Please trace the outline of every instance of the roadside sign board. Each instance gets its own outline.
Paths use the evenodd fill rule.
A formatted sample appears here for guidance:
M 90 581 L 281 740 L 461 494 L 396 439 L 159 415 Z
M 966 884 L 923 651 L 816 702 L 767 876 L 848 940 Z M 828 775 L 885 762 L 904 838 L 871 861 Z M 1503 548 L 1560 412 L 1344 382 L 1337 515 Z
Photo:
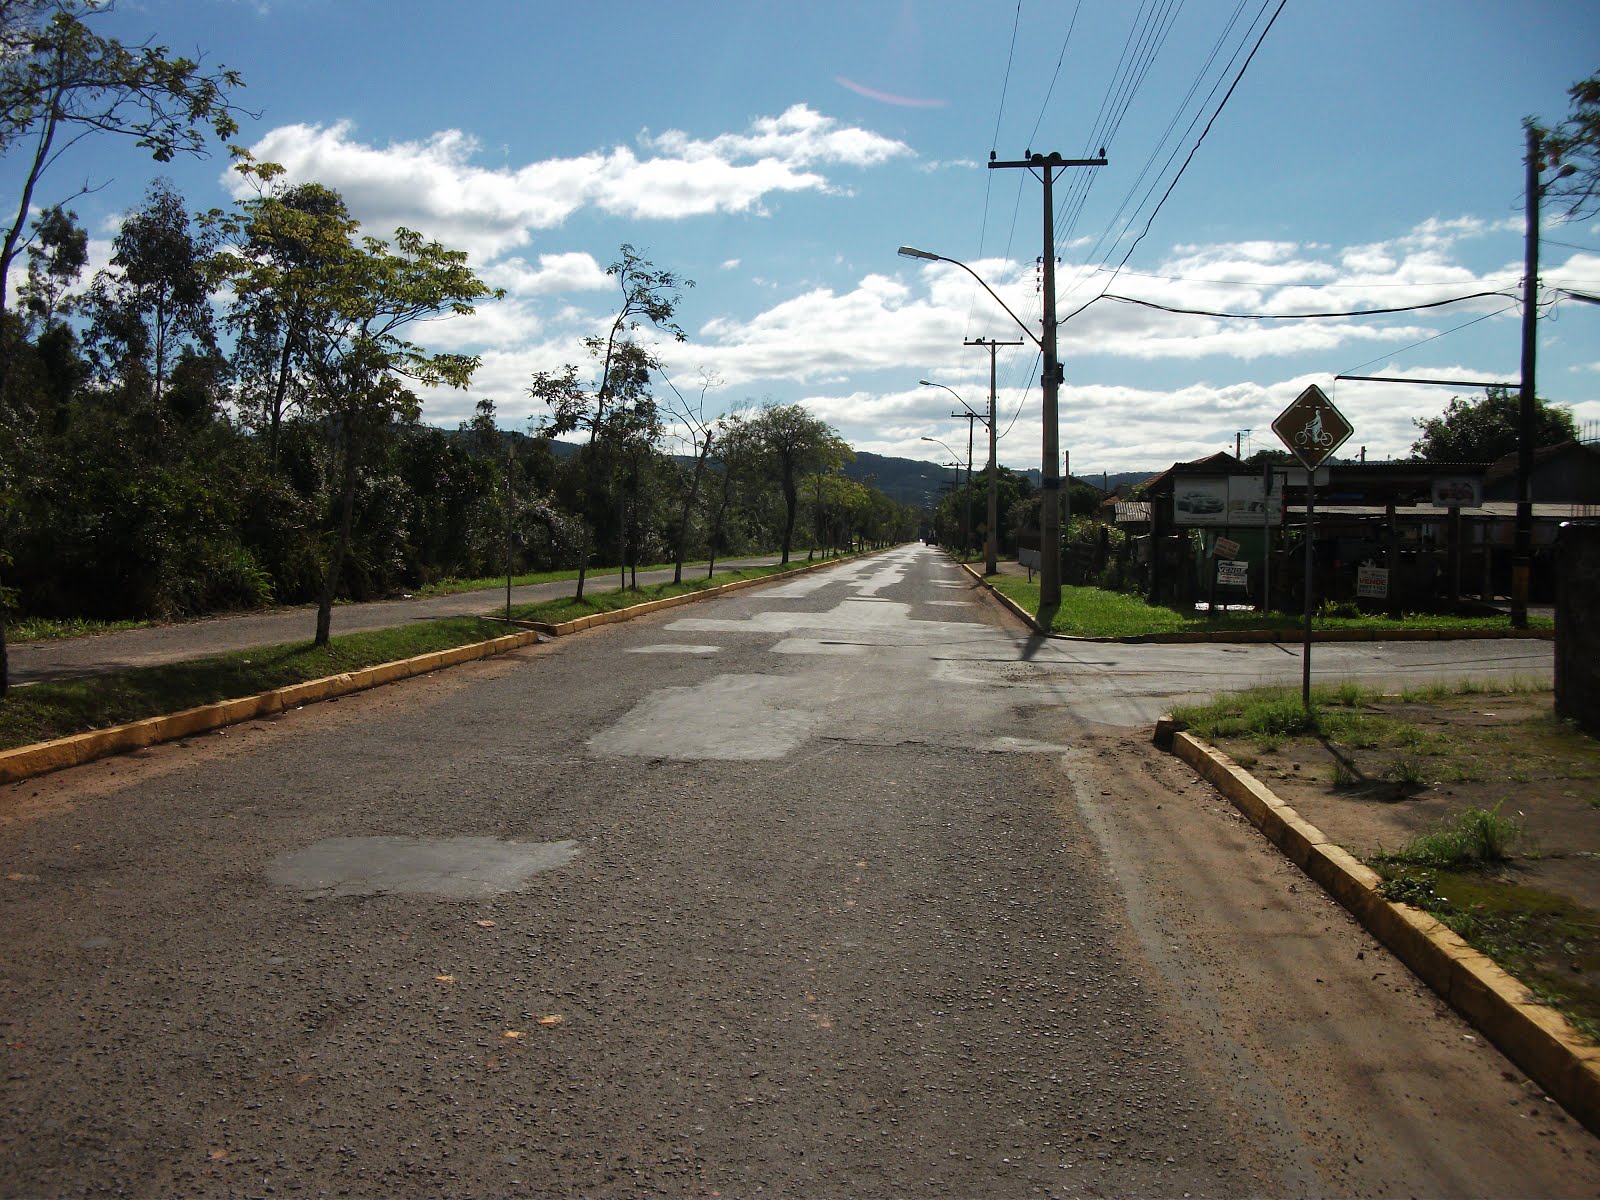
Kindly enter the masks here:
M 1480 479 L 1448 477 L 1433 479 L 1431 489 L 1431 501 L 1434 507 L 1482 507 L 1482 485 Z
M 1240 550 L 1240 545 L 1237 541 L 1223 537 L 1217 537 L 1213 545 L 1212 554 L 1221 559 L 1236 559 Z
M 1358 568 L 1357 579 L 1357 594 L 1360 598 L 1383 599 L 1388 598 L 1389 582 L 1389 570 L 1370 565 L 1363 565 Z
M 1244 588 L 1248 587 L 1249 565 L 1247 561 L 1240 561 L 1220 560 L 1217 565 L 1218 571 L 1217 582 L 1219 586 Z
M 1335 453 L 1353 433 L 1353 427 L 1317 385 L 1311 384 L 1272 422 L 1272 428 L 1282 442 L 1308 470 L 1314 470 Z

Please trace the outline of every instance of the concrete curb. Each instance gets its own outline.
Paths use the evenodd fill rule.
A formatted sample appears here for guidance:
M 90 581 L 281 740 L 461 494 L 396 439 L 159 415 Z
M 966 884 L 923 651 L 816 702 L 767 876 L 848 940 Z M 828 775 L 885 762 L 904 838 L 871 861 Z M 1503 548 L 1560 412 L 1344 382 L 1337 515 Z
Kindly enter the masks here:
M 1299 629 L 1208 631 L 1102 637 L 1078 636 L 1045 632 L 1034 616 L 993 586 L 990 580 L 964 562 L 960 567 L 987 589 L 1036 633 L 1056 640 L 1106 644 L 1228 644 L 1297 643 L 1303 641 L 1303 631 Z M 1554 629 L 1507 629 L 1501 630 L 1443 630 L 1349 629 L 1313 631 L 1312 642 L 1446 641 L 1514 639 L 1554 640 Z
M 1168 717 L 1157 728 L 1171 737 L 1171 751 L 1221 791 L 1265 836 L 1355 917 L 1419 977 L 1590 1131 L 1600 1135 L 1600 1049 L 1581 1037 L 1561 1014 L 1537 1001 L 1524 985 L 1425 911 L 1384 899 L 1379 876 L 1316 828 L 1228 756 L 1187 733 L 1173 730 Z
M 115 754 L 193 735 L 477 659 L 489 657 L 536 642 L 539 635 L 531 630 L 291 685 L 250 696 L 226 700 L 173 713 L 0 752 L 0 783 L 10 783 Z
M 283 687 L 245 697 L 230 699 L 121 725 L 0 751 L 0 784 L 13 783 L 108 756 L 190 736 L 482 658 L 490 657 L 538 642 L 540 636 L 566 636 L 597 625 L 623 621 L 668 607 L 836 565 L 846 559 L 834 558 L 773 575 L 746 579 L 555 625 L 490 618 L 520 628 L 517 633 Z

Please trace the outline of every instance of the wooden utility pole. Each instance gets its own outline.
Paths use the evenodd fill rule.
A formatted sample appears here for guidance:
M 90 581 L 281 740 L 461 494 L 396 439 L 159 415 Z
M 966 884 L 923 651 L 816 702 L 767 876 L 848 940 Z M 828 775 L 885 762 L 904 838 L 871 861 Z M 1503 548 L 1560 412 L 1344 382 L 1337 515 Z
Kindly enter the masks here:
M 1005 341 L 979 338 L 963 341 L 966 346 L 984 346 L 988 348 L 991 360 L 989 380 L 989 408 L 987 425 L 989 438 L 988 457 L 988 497 L 987 516 L 988 528 L 985 556 L 985 575 L 997 574 L 998 532 L 998 490 L 996 404 L 996 353 L 999 346 L 1016 346 L 1024 344 L 1021 340 Z
M 1104 166 L 1107 162 L 1102 148 L 1099 158 L 1066 160 L 1056 151 L 1048 155 L 1032 153 L 1020 161 L 997 161 L 991 152 L 990 169 L 1022 168 L 1034 173 L 1043 184 L 1043 307 L 1041 348 L 1043 359 L 1042 378 L 1043 404 L 1041 528 L 1040 611 L 1052 613 L 1059 608 L 1061 597 L 1060 529 L 1062 485 L 1060 466 L 1058 399 L 1064 372 L 1058 359 L 1055 281 L 1055 249 L 1053 183 L 1058 170 L 1075 166 Z

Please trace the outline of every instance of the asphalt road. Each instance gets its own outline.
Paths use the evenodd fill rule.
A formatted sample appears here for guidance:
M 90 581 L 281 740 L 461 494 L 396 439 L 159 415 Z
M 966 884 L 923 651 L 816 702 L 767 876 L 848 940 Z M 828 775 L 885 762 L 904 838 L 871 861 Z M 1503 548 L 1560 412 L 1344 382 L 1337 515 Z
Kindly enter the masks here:
M 78 677 L 137 667 L 157 665 L 255 647 L 309 641 L 316 628 L 316 606 L 304 605 L 248 613 L 220 615 L 197 620 L 107 633 L 87 637 L 11 643 L 7 649 L 12 684 Z M 491 615 L 503 610 L 507 595 L 503 587 L 444 595 L 342 604 L 333 609 L 332 632 L 337 635 L 452 617 Z M 574 580 L 513 587 L 511 601 L 517 605 L 572 596 L 577 586 Z M 617 589 L 618 573 L 611 569 L 591 573 L 586 583 L 586 593 Z M 718 562 L 717 572 L 778 562 L 777 555 Z M 669 569 L 637 573 L 640 584 L 670 581 L 674 572 Z M 703 564 L 685 566 L 685 578 L 706 572 Z
M 935 551 L 910 547 L 822 572 L 0 790 L 1 1046 L 0 1194 L 263 1195 L 1578 1195 L 1600 1190 L 1595 1140 L 1559 1113 L 1175 762 L 1153 752 L 1135 711 L 1176 691 L 1299 671 L 1287 656 L 1156 658 L 1177 648 L 1083 647 L 1019 639 L 1001 611 Z M 1347 663 L 1372 678 L 1426 673 L 1375 651 Z

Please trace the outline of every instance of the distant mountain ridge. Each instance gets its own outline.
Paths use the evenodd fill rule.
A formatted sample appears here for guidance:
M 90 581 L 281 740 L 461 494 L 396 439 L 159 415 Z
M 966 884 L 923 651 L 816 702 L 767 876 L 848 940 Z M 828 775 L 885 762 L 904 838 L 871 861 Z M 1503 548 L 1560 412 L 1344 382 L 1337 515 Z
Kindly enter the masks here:
M 943 492 L 958 479 L 965 480 L 965 466 L 958 470 L 929 461 L 881 455 L 866 451 L 856 451 L 854 460 L 844 465 L 843 472 L 847 478 L 872 485 L 896 502 L 918 508 L 933 507 Z M 1114 473 L 1102 475 L 1074 476 L 1078 481 L 1094 487 L 1114 489 L 1122 484 L 1140 483 L 1156 474 L 1158 469 Z M 578 450 L 577 444 L 555 440 L 551 448 L 558 457 L 564 458 Z M 1038 469 L 1020 472 L 1037 488 L 1042 478 Z M 974 462 L 975 472 L 981 470 L 981 464 Z

